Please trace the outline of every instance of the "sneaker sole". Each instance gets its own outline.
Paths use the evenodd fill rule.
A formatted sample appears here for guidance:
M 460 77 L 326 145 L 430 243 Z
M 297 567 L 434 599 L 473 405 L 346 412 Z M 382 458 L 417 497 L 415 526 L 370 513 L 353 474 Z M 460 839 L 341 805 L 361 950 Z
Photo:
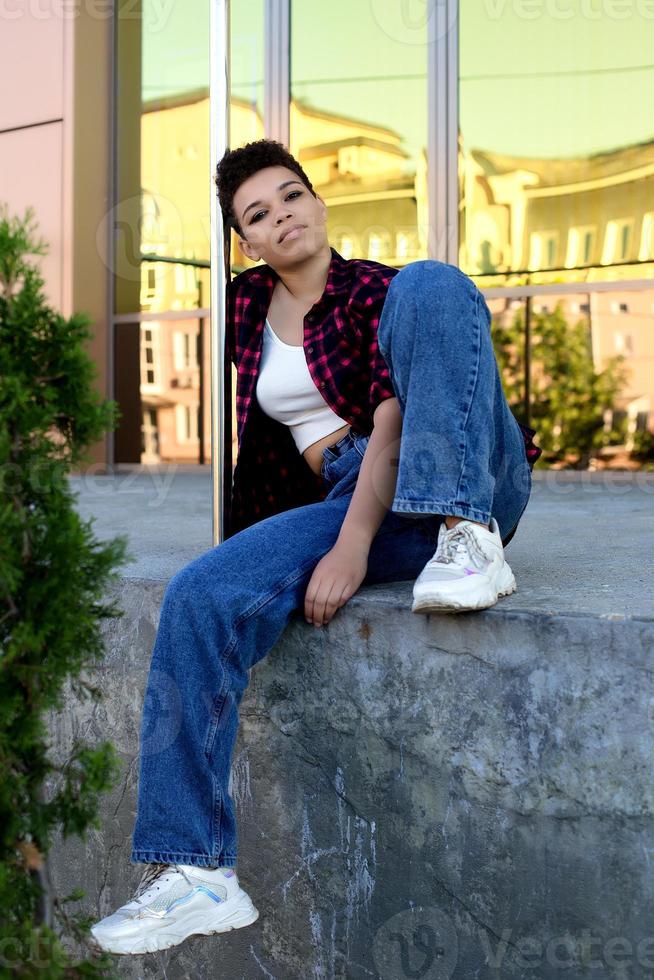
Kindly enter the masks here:
M 517 589 L 515 578 L 511 572 L 511 578 L 506 586 L 495 593 L 484 592 L 480 594 L 475 602 L 458 601 L 449 597 L 433 597 L 425 596 L 414 600 L 411 609 L 413 613 L 446 612 L 458 612 L 475 611 L 491 607 L 502 597 L 514 593 Z
M 234 896 L 242 903 L 217 922 L 215 915 L 207 914 L 203 919 L 198 917 L 194 923 L 189 922 L 185 929 L 183 922 L 177 922 L 178 929 L 161 930 L 137 940 L 133 939 L 123 941 L 99 940 L 91 933 L 90 939 L 103 951 L 119 955 L 136 955 L 161 951 L 180 944 L 194 935 L 211 935 L 225 932 L 252 924 L 258 919 L 259 913 L 246 893 L 242 892 L 241 896 Z

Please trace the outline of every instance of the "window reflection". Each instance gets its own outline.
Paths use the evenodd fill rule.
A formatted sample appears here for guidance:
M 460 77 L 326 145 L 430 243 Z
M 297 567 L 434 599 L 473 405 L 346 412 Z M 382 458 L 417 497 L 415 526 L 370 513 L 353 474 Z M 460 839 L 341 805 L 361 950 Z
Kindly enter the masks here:
M 234 148 L 265 137 L 263 110 L 264 98 L 264 0 L 232 0 L 230 10 L 231 43 L 230 48 L 231 61 L 230 126 L 230 146 Z M 232 229 L 231 238 L 231 260 L 233 272 L 237 273 L 253 264 L 242 252 L 239 246 L 237 234 Z
M 409 39 L 378 4 L 354 4 L 340 0 L 325 4 L 315 0 L 294 0 L 291 11 L 291 73 L 290 150 L 301 163 L 316 190 L 328 205 L 328 230 L 330 242 L 346 258 L 368 258 L 398 267 L 427 256 L 426 200 L 427 88 L 427 25 L 417 21 Z
M 209 319 L 192 315 L 195 310 L 209 307 L 210 207 L 214 187 L 209 174 L 209 33 L 210 5 L 204 0 L 189 0 L 163 8 L 153 0 L 143 0 L 141 17 L 119 18 L 118 48 L 119 96 L 119 183 L 116 200 L 138 203 L 127 215 L 125 205 L 119 205 L 116 224 L 128 227 L 129 241 L 122 249 L 125 257 L 115 281 L 117 313 L 162 314 L 139 324 L 122 325 L 121 339 L 132 329 L 138 331 L 140 354 L 140 418 L 131 404 L 122 424 L 131 431 L 141 432 L 141 462 L 209 461 L 210 433 L 210 394 Z M 231 0 L 231 146 L 263 137 L 263 0 Z
M 264 134 L 263 114 L 264 94 L 264 47 L 263 43 L 264 17 L 263 0 L 230 0 L 230 78 L 231 90 L 230 113 L 230 145 L 234 147 L 262 138 Z
M 208 339 L 208 322 L 204 321 L 204 348 L 199 345 L 199 318 L 162 320 L 148 320 L 140 324 L 140 384 L 142 423 L 141 462 L 198 462 L 200 446 L 200 393 L 205 391 L 205 381 L 210 375 Z
M 643 95 L 651 81 L 651 23 L 638 14 L 638 4 L 622 19 L 583 16 L 577 4 L 565 22 L 543 4 L 526 17 L 521 3 L 480 5 L 460 0 L 459 154 L 460 266 L 484 289 L 505 285 L 589 282 L 588 294 L 539 296 L 533 299 L 532 316 L 554 317 L 557 307 L 568 324 L 587 318 L 595 369 L 617 355 L 623 358 L 628 373 L 611 409 L 611 425 L 638 426 L 652 407 L 654 350 L 650 342 L 654 295 L 646 291 L 591 292 L 592 282 L 654 277 L 653 138 L 648 101 Z M 208 460 L 210 437 L 208 319 L 202 326 L 195 310 L 209 305 L 210 194 L 209 165 L 209 5 L 203 0 L 170 5 L 162 18 L 154 0 L 143 0 L 143 18 L 119 21 L 119 178 L 116 228 L 130 227 L 116 266 L 116 312 L 158 314 L 153 320 L 131 325 L 131 364 L 140 369 L 141 406 L 130 431 L 141 432 L 142 462 L 198 459 L 203 439 Z M 427 28 L 416 20 L 408 35 L 379 14 L 396 10 L 394 4 L 292 2 L 290 148 L 328 204 L 329 240 L 345 258 L 365 257 L 398 267 L 428 255 L 427 106 Z M 231 146 L 263 137 L 264 0 L 231 0 Z M 232 253 L 234 272 L 249 264 L 233 238 Z
M 546 465 L 555 467 L 575 465 L 582 459 L 591 469 L 618 468 L 635 469 L 654 462 L 654 436 L 647 430 L 654 405 L 654 344 L 651 327 L 654 310 L 654 289 L 634 289 L 567 294 L 554 291 L 530 297 L 490 297 L 486 300 L 493 316 L 492 333 L 506 397 L 517 419 L 537 427 Z M 525 376 L 527 320 L 529 316 L 530 358 L 529 379 Z
M 469 275 L 490 277 L 482 285 L 522 281 L 528 272 L 531 282 L 586 281 L 627 278 L 650 278 L 654 275 L 652 231 L 654 133 L 648 92 L 654 76 L 651 54 L 652 19 L 636 4 L 617 17 L 607 5 L 591 13 L 587 5 L 568 4 L 564 13 L 555 6 L 523 4 L 480 5 L 472 0 L 460 0 L 459 104 L 460 108 L 460 267 Z M 523 274 L 518 281 L 510 273 Z

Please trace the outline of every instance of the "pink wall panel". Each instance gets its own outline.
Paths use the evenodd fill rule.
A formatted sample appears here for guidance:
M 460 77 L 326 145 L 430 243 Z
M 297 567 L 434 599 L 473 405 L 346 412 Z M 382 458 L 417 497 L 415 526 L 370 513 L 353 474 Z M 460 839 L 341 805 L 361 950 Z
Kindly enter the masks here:
M 0 202 L 8 203 L 10 216 L 23 215 L 26 207 L 31 205 L 35 210 L 34 220 L 38 223 L 35 235 L 36 239 L 45 239 L 48 245 L 48 255 L 34 257 L 45 280 L 44 290 L 49 303 L 62 312 L 62 276 L 64 255 L 62 207 L 62 123 L 0 133 Z
M 70 5 L 42 2 L 37 4 L 17 3 L 11 4 L 3 11 L 0 40 L 0 130 L 29 125 L 63 117 L 64 101 L 64 36 L 67 25 L 59 10 Z

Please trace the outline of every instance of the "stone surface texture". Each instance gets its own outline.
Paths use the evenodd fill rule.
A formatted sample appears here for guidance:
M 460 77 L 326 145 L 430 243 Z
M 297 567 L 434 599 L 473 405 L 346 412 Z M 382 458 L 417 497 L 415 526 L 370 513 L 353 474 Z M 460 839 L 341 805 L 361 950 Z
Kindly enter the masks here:
M 293 620 L 280 641 L 254 669 L 243 700 L 231 785 L 239 819 L 239 877 L 261 912 L 256 924 L 224 935 L 189 940 L 167 953 L 115 958 L 117 975 L 133 978 L 262 977 L 290 980 L 519 979 L 654 978 L 654 749 L 654 612 L 651 585 L 654 482 L 634 485 L 615 493 L 605 482 L 535 483 L 533 499 L 507 552 L 518 582 L 518 592 L 483 613 L 421 616 L 410 613 L 411 581 L 362 589 L 323 630 Z M 208 505 L 197 472 L 168 492 L 166 520 L 179 511 L 179 522 L 168 535 L 160 512 L 146 547 L 147 520 L 133 529 L 141 575 L 127 573 L 115 589 L 125 616 L 105 626 L 106 660 L 90 675 L 105 694 L 100 704 L 69 697 L 65 710 L 51 717 L 54 753 L 64 757 L 74 738 L 114 742 L 124 764 L 121 782 L 103 801 L 100 829 L 59 843 L 51 859 L 51 873 L 60 895 L 82 886 L 87 894 L 80 907 L 99 918 L 129 899 L 145 867 L 128 863 L 135 810 L 140 710 L 165 580 L 176 570 L 178 535 L 186 537 L 180 566 L 210 545 L 198 531 L 194 517 L 206 522 Z M 97 530 L 110 537 L 112 521 L 106 492 Z M 118 496 L 114 500 L 116 523 L 128 522 Z M 79 506 L 94 510 L 89 496 Z

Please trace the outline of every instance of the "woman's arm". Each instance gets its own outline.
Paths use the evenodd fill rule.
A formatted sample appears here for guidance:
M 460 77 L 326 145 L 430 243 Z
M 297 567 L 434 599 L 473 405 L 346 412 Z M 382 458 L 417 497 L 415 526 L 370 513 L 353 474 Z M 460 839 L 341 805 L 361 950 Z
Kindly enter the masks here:
M 397 478 L 402 418 L 397 397 L 383 399 L 376 409 L 373 418 L 374 426 L 360 468 L 355 489 L 335 545 L 316 565 L 305 595 L 305 619 L 319 627 L 329 622 L 337 609 L 344 605 L 360 586 L 367 572 L 368 553 L 373 540 L 393 500 Z
M 336 544 L 355 546 L 368 550 L 393 500 L 397 479 L 402 421 L 402 417 L 397 397 L 384 399 L 377 407 L 373 417 L 374 426 L 360 468 L 355 489 Z

